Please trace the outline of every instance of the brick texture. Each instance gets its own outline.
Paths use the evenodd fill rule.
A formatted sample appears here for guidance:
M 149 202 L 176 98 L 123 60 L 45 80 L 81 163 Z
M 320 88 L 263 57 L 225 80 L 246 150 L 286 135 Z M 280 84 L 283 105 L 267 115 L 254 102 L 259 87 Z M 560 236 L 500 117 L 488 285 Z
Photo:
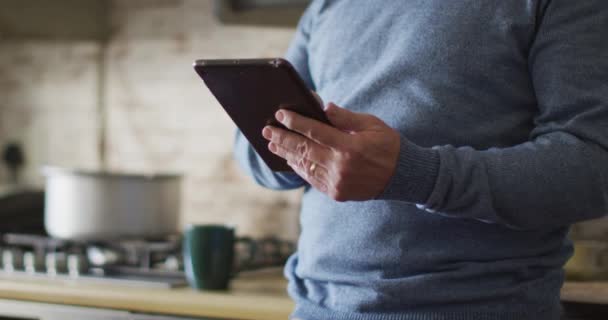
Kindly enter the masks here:
M 235 224 L 240 233 L 258 236 L 277 234 L 284 238 L 294 239 L 297 235 L 297 213 L 299 206 L 299 192 L 279 193 L 265 190 L 255 185 L 239 171 L 232 158 L 232 144 L 235 127 L 192 69 L 192 61 L 201 58 L 236 58 L 282 56 L 293 34 L 293 29 L 224 26 L 218 23 L 212 15 L 211 1 L 115 1 L 112 13 L 113 34 L 107 50 L 108 77 L 107 81 L 108 153 L 108 164 L 112 170 L 146 172 L 170 171 L 187 173 L 184 182 L 183 223 L 226 223 Z
M 95 42 L 85 42 L 5 41 L 0 43 L 0 91 L 2 95 L 0 102 L 0 147 L 11 141 L 18 141 L 24 145 L 27 158 L 27 168 L 22 176 L 24 182 L 41 185 L 44 179 L 40 174 L 40 166 L 46 164 L 95 169 L 98 165 L 97 88 L 97 61 L 101 47 Z M 6 178 L 6 171 L 3 165 L 0 170 L 0 179 Z
M 225 26 L 217 22 L 212 13 L 211 1 L 141 1 L 114 0 L 111 9 L 112 36 L 107 43 L 29 40 L 0 43 L 0 126 L 0 145 L 12 140 L 23 141 L 30 160 L 24 177 L 30 183 L 41 185 L 43 181 L 38 168 L 43 164 L 92 169 L 102 168 L 99 147 L 100 121 L 105 118 L 106 156 L 105 166 L 113 171 L 144 173 L 178 172 L 184 174 L 182 225 L 193 223 L 225 223 L 235 225 L 238 233 L 254 236 L 276 235 L 288 239 L 296 239 L 298 232 L 297 214 L 299 207 L 300 192 L 273 192 L 257 186 L 240 172 L 232 158 L 232 144 L 235 127 L 192 70 L 192 62 L 199 58 L 248 58 L 281 56 L 287 47 L 294 29 Z M 99 91 L 98 58 L 102 51 L 105 55 L 106 73 L 102 95 L 105 105 L 102 117 L 98 108 Z M 0 183 L 7 177 L 3 167 L 0 171 Z

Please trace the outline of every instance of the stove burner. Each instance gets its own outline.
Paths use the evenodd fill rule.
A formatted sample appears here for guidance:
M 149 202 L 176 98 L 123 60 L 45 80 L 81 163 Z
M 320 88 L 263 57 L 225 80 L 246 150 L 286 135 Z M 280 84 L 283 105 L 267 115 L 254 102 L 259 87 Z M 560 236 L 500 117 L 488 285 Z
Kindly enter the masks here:
M 57 280 L 87 282 L 117 282 L 135 285 L 170 287 L 181 286 L 186 284 L 181 261 L 181 243 L 176 235 L 163 240 L 149 240 L 99 241 L 95 242 L 77 241 L 71 241 L 35 235 L 13 234 L 5 234 L 0 243 L 0 277 L 9 279 L 22 278 L 49 278 Z

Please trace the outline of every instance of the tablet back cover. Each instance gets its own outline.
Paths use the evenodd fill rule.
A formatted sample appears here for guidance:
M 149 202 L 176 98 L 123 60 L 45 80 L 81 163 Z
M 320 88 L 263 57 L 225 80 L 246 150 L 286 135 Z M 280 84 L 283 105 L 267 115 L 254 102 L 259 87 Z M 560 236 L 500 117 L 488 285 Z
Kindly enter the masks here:
M 270 168 L 274 171 L 293 171 L 287 164 L 285 160 L 270 152 L 267 147 L 268 142 L 262 135 L 262 130 L 266 125 L 270 125 L 285 128 L 274 119 L 275 112 L 282 108 L 292 110 L 303 115 L 329 124 L 322 107 L 289 63 L 282 59 L 265 59 L 261 60 L 199 60 L 195 63 L 194 68 L 212 93 L 256 151 Z

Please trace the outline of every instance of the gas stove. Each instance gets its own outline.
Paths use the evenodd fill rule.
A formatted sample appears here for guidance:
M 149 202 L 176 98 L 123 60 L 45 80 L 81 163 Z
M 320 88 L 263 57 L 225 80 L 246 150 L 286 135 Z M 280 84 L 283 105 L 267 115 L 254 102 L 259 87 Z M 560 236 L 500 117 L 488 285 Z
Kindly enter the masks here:
M 70 241 L 34 235 L 14 234 L 5 234 L 0 242 L 0 278 L 9 279 L 46 279 L 64 282 L 118 283 L 126 285 L 169 288 L 186 285 L 181 254 L 181 243 L 178 236 L 171 236 L 164 239 L 111 241 L 104 242 Z
M 117 284 L 135 286 L 169 288 L 178 287 L 187 285 L 184 272 L 181 248 L 181 236 L 175 235 L 160 239 L 136 239 L 109 241 L 75 241 L 52 238 L 46 236 L 8 233 L 0 236 L 0 279 L 18 280 L 39 279 L 62 282 L 95 283 Z M 271 238 L 262 238 L 254 241 L 256 249 L 253 259 L 250 259 L 247 248 L 236 247 L 236 259 L 233 271 L 247 271 L 283 265 L 296 248 L 292 242 Z

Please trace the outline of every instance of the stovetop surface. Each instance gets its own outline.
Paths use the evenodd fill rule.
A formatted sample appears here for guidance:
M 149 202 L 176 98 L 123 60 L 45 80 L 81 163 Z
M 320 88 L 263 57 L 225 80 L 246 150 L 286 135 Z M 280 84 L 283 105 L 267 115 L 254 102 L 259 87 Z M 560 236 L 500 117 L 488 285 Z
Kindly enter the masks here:
M 63 282 L 88 282 L 119 283 L 136 286 L 161 287 L 172 287 L 186 285 L 181 254 L 181 243 L 178 236 L 169 236 L 164 239 L 147 240 L 143 239 L 132 239 L 117 241 L 70 241 L 35 235 L 17 234 L 6 234 L 1 237 L 0 248 L 0 277 L 11 279 L 46 279 Z
M 0 278 L 9 279 L 44 279 L 61 282 L 112 283 L 120 283 L 124 285 L 172 288 L 186 285 L 180 235 L 170 235 L 163 239 L 128 239 L 117 241 L 71 241 L 36 235 L 18 234 L 0 234 Z M 254 257 L 243 258 L 251 254 L 247 248 L 236 247 L 234 271 L 247 271 L 276 266 L 282 266 L 295 249 L 294 243 L 273 238 L 254 240 L 256 249 Z M 239 254 L 244 250 L 246 254 Z

